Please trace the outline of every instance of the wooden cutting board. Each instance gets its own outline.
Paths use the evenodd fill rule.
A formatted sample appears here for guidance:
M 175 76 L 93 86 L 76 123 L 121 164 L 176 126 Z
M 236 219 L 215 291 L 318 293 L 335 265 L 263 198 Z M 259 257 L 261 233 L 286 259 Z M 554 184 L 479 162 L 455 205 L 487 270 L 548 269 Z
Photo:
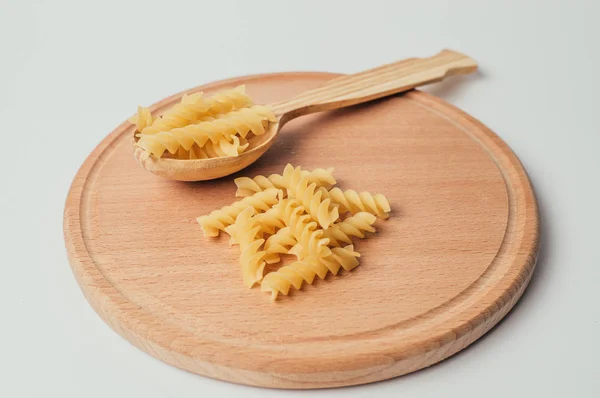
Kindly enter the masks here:
M 252 385 L 283 388 L 320 388 L 367 383 L 405 374 L 434 364 L 464 348 L 488 331 L 509 311 L 522 294 L 534 271 L 539 239 L 539 217 L 534 192 L 517 157 L 501 139 L 475 119 L 437 98 L 417 90 L 406 94 L 341 111 L 305 116 L 289 123 L 268 153 L 251 167 L 231 177 L 208 182 L 188 183 L 170 181 L 150 174 L 135 163 L 131 146 L 133 126 L 127 121 L 111 133 L 88 157 L 72 183 L 64 214 L 64 236 L 73 273 L 91 306 L 114 330 L 142 350 L 174 366 L 209 377 Z M 195 217 L 235 201 L 234 176 L 280 173 L 288 162 L 306 168 L 333 167 L 340 188 L 386 194 L 394 211 L 389 221 L 377 221 L 378 234 L 356 242 L 362 264 L 352 272 L 326 278 L 273 302 L 258 288 L 249 290 L 241 283 L 237 248 L 229 248 L 226 236 L 211 240 L 203 238 Z M 322 84 L 337 75 L 322 73 L 282 73 L 232 79 L 189 90 L 209 93 L 242 84 L 259 104 L 278 101 Z M 182 92 L 151 107 L 160 113 L 180 99 Z

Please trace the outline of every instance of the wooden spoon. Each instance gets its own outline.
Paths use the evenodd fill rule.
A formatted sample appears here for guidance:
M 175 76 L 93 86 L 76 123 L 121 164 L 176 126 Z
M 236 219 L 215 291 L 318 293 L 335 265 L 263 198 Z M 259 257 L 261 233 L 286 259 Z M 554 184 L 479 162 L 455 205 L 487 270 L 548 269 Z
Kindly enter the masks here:
M 404 60 L 355 74 L 342 76 L 332 80 L 320 88 L 307 91 L 291 99 L 270 105 L 279 120 L 269 125 L 265 134 L 252 138 L 250 149 L 236 157 L 224 157 L 196 160 L 180 160 L 150 156 L 146 151 L 134 145 L 134 155 L 139 164 L 147 170 L 157 175 L 180 181 L 197 181 L 214 179 L 232 174 L 252 164 L 271 147 L 281 128 L 289 121 L 302 115 L 351 106 L 410 90 L 418 86 L 440 81 L 448 76 L 471 73 L 477 69 L 477 63 L 468 56 L 449 50 L 444 50 L 430 58 L 416 58 Z

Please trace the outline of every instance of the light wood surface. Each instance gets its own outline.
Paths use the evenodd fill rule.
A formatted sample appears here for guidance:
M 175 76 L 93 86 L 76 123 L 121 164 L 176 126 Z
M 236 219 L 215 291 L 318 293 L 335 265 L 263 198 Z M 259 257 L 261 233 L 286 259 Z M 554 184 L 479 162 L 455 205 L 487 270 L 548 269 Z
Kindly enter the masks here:
M 487 332 L 510 310 L 526 288 L 535 266 L 539 237 L 539 223 L 536 201 L 525 171 L 508 146 L 485 126 L 442 100 L 417 91 L 342 110 L 305 116 L 287 124 L 270 150 L 247 170 L 229 177 L 206 182 L 184 183 L 158 177 L 137 166 L 131 154 L 132 125 L 125 121 L 90 154 L 73 181 L 64 212 L 65 241 L 73 272 L 88 302 L 115 331 L 144 351 L 172 365 L 202 375 L 243 384 L 283 388 L 320 388 L 368 383 L 412 372 L 440 361 L 462 349 Z M 204 239 L 194 218 L 234 201 L 233 177 L 280 172 L 287 162 L 308 168 L 334 167 L 339 186 L 386 194 L 393 208 L 391 219 L 377 222 L 378 233 L 370 239 L 356 241 L 362 264 L 352 272 L 321 280 L 274 302 L 257 288 L 249 290 L 241 282 L 236 249 L 228 247 L 226 236 L 213 240 Z M 256 102 L 276 103 L 324 84 L 337 75 L 322 73 L 285 73 L 232 79 L 187 91 L 214 91 L 245 84 Z M 182 92 L 151 107 L 158 113 L 181 98 Z
M 339 77 L 316 88 L 302 92 L 297 95 L 271 105 L 279 121 L 271 124 L 265 134 L 250 140 L 250 148 L 238 156 L 195 160 L 183 160 L 159 158 L 150 155 L 144 150 L 134 145 L 134 157 L 143 168 L 159 176 L 181 181 L 199 181 L 213 179 L 230 175 L 252 164 L 270 148 L 282 127 L 292 119 L 311 113 L 342 108 L 370 101 L 409 90 L 416 87 L 440 81 L 448 76 L 472 73 L 477 69 L 477 63 L 466 55 L 450 50 L 444 50 L 435 55 L 427 58 L 414 58 L 396 62 L 358 73 Z M 134 136 L 132 143 L 137 142 Z

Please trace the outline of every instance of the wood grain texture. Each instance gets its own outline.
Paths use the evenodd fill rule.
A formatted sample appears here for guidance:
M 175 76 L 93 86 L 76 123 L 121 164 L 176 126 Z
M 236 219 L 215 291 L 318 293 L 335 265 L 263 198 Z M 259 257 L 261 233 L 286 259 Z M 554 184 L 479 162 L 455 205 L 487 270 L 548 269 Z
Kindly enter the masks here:
M 512 308 L 529 282 L 534 269 L 539 239 L 539 217 L 533 190 L 517 157 L 500 138 L 474 119 L 437 98 L 416 90 L 405 94 L 348 109 L 305 116 L 287 124 L 273 147 L 251 167 L 233 176 L 206 182 L 186 183 L 159 178 L 139 167 L 131 155 L 132 124 L 125 122 L 109 135 L 84 162 L 69 191 L 64 214 L 65 243 L 74 274 L 92 308 L 116 331 L 144 351 L 168 363 L 202 375 L 243 384 L 283 388 L 320 388 L 367 383 L 412 372 L 440 361 L 462 349 L 488 331 Z M 384 193 L 390 200 L 393 210 L 391 219 L 377 222 L 378 233 L 371 239 L 356 241 L 362 264 L 352 272 L 318 281 L 274 303 L 258 289 L 244 288 L 237 264 L 237 250 L 228 247 L 226 236 L 213 240 L 204 239 L 194 218 L 234 201 L 233 177 L 280 172 L 287 162 L 308 168 L 333 167 L 340 187 Z M 190 90 L 212 92 L 244 83 L 258 103 L 276 102 L 321 85 L 337 75 L 321 73 L 285 73 L 233 79 Z M 182 92 L 151 107 L 159 112 L 180 99 Z
M 370 101 L 406 91 L 416 87 L 443 80 L 447 76 L 472 73 L 477 69 L 477 63 L 466 55 L 450 50 L 444 50 L 431 57 L 406 59 L 354 74 L 341 76 L 312 89 L 270 104 L 278 119 L 277 123 L 270 123 L 265 134 L 249 138 L 250 148 L 237 156 L 190 160 L 184 160 L 157 158 L 136 145 L 132 145 L 134 156 L 139 165 L 158 176 L 181 181 L 205 181 L 230 175 L 243 169 L 253 163 L 268 150 L 275 141 L 281 128 L 288 122 L 296 118 L 307 114 L 342 108 Z M 132 144 L 138 139 L 133 138 Z
M 376 68 L 354 74 L 337 77 L 314 89 L 305 91 L 294 97 L 277 103 L 273 105 L 274 112 L 284 119 L 289 120 L 301 115 L 346 107 L 385 97 L 390 95 L 400 93 L 421 86 L 440 81 L 449 76 L 473 73 L 477 70 L 477 64 L 475 60 L 461 53 L 450 50 L 444 50 L 433 56 L 425 58 L 412 58 L 380 66 Z

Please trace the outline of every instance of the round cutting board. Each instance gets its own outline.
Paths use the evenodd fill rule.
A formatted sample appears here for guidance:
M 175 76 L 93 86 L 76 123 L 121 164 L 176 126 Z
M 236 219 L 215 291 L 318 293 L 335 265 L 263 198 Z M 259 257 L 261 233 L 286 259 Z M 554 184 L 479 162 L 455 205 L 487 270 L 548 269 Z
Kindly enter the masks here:
M 532 187 L 517 157 L 499 137 L 468 115 L 441 100 L 420 91 L 412 92 L 349 109 L 301 117 L 285 126 L 275 144 L 257 163 L 233 176 L 212 181 L 193 183 L 177 182 L 155 176 L 137 165 L 132 154 L 133 125 L 125 121 L 88 156 L 71 185 L 64 214 L 64 235 L 71 266 L 82 291 L 96 312 L 118 333 L 144 351 L 172 365 L 202 375 L 243 384 L 283 388 L 320 388 L 368 383 L 401 375 L 432 365 L 461 350 L 488 331 L 512 308 L 527 286 L 535 266 L 539 237 L 538 211 Z M 258 288 L 248 289 L 241 283 L 237 247 L 230 248 L 226 237 L 204 239 L 195 218 L 234 201 L 235 176 L 280 173 L 288 162 L 308 169 L 333 167 L 340 188 L 386 194 L 393 208 L 390 220 L 376 222 L 377 234 L 356 242 L 362 264 L 353 271 L 327 277 L 273 302 Z M 337 75 L 322 73 L 282 73 L 239 78 L 189 90 L 211 92 L 243 84 L 257 103 L 273 103 L 323 84 Z M 160 113 L 180 99 L 182 92 L 153 105 L 152 111 Z

